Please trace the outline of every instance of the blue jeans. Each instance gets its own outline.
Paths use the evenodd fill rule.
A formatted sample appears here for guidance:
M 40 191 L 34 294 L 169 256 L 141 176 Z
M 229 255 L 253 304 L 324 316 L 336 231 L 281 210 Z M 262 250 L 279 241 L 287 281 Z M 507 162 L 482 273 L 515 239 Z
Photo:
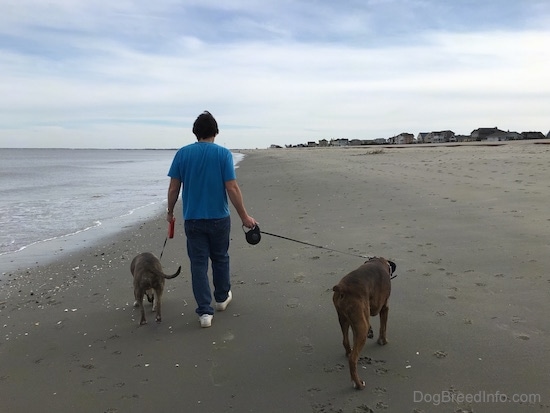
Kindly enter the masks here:
M 212 301 L 211 289 L 208 276 L 208 270 L 209 258 L 212 263 L 212 271 L 214 290 L 214 298 L 216 302 L 222 302 L 226 300 L 231 286 L 230 282 L 229 247 L 231 222 L 229 217 L 218 219 L 185 220 L 184 226 L 187 242 L 187 249 L 191 266 L 192 284 L 193 292 L 197 305 L 196 313 L 200 315 L 205 314 L 214 314 L 214 310 L 211 305 Z

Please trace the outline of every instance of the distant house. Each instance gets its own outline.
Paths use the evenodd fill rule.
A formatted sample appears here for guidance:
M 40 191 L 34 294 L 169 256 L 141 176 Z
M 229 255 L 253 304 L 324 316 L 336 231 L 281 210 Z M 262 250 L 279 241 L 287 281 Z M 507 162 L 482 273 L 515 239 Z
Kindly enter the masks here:
M 349 140 L 346 138 L 338 138 L 336 139 L 331 139 L 330 146 L 348 146 L 349 144 Z
M 308 141 L 307 146 L 308 147 L 316 147 L 317 145 L 317 143 L 313 141 Z
M 519 133 L 515 132 L 504 132 L 500 131 L 490 135 L 486 137 L 487 142 L 488 141 L 506 141 L 522 139 L 524 138 Z
M 377 144 L 386 144 L 387 142 L 388 141 L 384 138 L 376 138 L 375 140 L 374 138 L 374 143 Z
M 414 141 L 414 135 L 410 133 L 402 133 L 398 135 L 388 139 L 388 143 L 393 144 L 412 144 Z
M 352 146 L 359 146 L 363 145 L 363 141 L 359 139 L 352 139 L 349 141 L 349 145 Z
M 472 139 L 470 135 L 455 135 L 456 142 L 470 142 Z
M 328 140 L 326 139 L 323 139 L 319 140 L 319 146 L 322 147 L 327 147 L 328 145 Z
M 425 142 L 428 143 L 435 143 L 452 142 L 456 142 L 456 140 L 454 132 L 449 130 L 444 130 L 446 131 L 434 131 L 427 134 L 425 138 Z
M 478 128 L 471 132 L 471 137 L 473 141 L 479 141 L 486 140 L 488 136 L 495 134 L 495 133 L 504 132 L 496 127 L 492 128 Z
M 274 144 L 273 143 L 270 147 L 270 148 L 275 149 L 275 148 L 277 149 L 282 148 L 281 146 Z
M 418 143 L 426 143 L 425 140 L 426 136 L 430 133 L 426 132 L 421 132 L 417 135 L 417 139 L 416 137 Z
M 521 135 L 523 138 L 524 139 L 544 139 L 545 137 L 543 133 L 539 132 L 522 132 Z

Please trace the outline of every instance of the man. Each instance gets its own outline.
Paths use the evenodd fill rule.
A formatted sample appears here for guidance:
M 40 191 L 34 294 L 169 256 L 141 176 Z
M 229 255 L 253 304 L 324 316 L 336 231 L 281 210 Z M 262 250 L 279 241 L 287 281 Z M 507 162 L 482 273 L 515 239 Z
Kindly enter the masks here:
M 205 111 L 196 120 L 193 125 L 193 132 L 198 141 L 183 147 L 176 153 L 168 174 L 170 178 L 168 197 L 167 222 L 173 221 L 174 208 L 182 188 L 183 213 L 188 255 L 190 260 L 193 292 L 197 305 L 196 312 L 199 316 L 200 325 L 204 328 L 211 326 L 214 311 L 208 273 L 209 259 L 211 260 L 214 290 L 215 310 L 224 311 L 232 298 L 230 278 L 230 267 L 228 251 L 230 239 L 230 214 L 227 197 L 230 199 L 245 227 L 254 228 L 257 224 L 254 218 L 249 216 L 245 208 L 241 191 L 237 181 L 232 155 L 229 150 L 214 143 L 215 138 L 219 132 L 216 120 L 209 112 Z

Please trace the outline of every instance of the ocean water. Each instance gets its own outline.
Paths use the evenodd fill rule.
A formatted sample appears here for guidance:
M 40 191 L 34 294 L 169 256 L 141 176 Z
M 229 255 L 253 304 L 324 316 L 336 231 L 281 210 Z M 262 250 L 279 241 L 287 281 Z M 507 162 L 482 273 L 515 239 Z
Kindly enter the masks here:
M 109 223 L 129 223 L 156 215 L 166 207 L 166 197 L 169 180 L 167 173 L 176 150 L 102 150 L 60 149 L 0 149 L 0 258 L 16 259 L 18 253 L 40 243 L 42 253 L 50 242 L 86 232 L 89 237 L 95 230 Z M 235 165 L 242 159 L 243 154 L 234 154 Z M 105 230 L 95 232 L 100 235 Z M 5 270 L 0 267 L 0 274 Z

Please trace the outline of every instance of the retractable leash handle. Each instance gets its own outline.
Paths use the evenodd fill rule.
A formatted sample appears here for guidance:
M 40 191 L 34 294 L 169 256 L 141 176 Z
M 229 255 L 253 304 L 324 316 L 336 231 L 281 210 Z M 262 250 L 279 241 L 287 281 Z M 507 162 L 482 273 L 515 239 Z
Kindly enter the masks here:
M 170 222 L 169 221 L 168 228 L 168 238 L 172 239 L 173 237 L 174 239 L 175 227 L 175 218 L 174 216 Z
M 174 237 L 175 231 L 175 217 L 173 217 L 171 221 L 168 224 L 168 233 L 165 239 L 160 255 L 159 260 L 162 259 L 163 254 L 165 249 L 168 238 L 172 239 Z
M 247 230 L 246 232 L 244 224 L 242 227 L 243 231 L 245 234 L 246 240 L 249 244 L 254 245 L 258 244 L 260 242 L 261 238 L 261 232 L 259 227 L 256 223 L 256 226 Z

